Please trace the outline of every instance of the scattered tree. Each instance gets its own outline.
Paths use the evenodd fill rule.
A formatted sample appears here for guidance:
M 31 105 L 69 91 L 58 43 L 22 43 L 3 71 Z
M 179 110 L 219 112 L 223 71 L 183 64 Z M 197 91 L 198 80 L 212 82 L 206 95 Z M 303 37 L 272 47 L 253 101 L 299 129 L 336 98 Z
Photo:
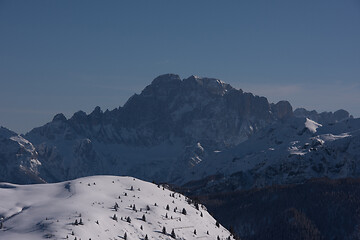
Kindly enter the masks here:
M 194 229 L 194 235 L 198 234 L 197 233 L 196 229 Z
M 116 221 L 118 221 L 118 219 L 116 215 L 117 214 L 114 214 L 112 219 Z
M 143 214 L 142 219 L 145 223 L 146 221 L 146 219 L 145 214 Z
M 150 209 L 149 205 L 147 205 L 146 208 L 147 211 L 151 210 Z
M 141 224 L 140 229 L 143 230 L 143 226 Z
M 123 236 L 124 240 L 127 240 L 127 235 L 128 234 L 124 233 L 124 238 Z
M 171 237 L 175 239 L 176 237 L 174 230 L 175 229 L 172 229 L 171 236 Z
M 185 207 L 184 209 L 183 207 L 182 214 L 186 215 L 187 213 Z
M 147 233 L 144 239 L 144 240 L 148 240 L 148 238 Z
M 169 212 L 170 207 L 169 209 L 169 205 L 167 205 L 166 207 L 166 211 L 167 209 Z
M 166 230 L 165 225 L 162 230 L 162 233 L 165 234 L 166 234 Z
M 165 218 L 168 218 L 168 216 L 166 212 Z
M 128 215 L 127 220 L 128 221 L 126 222 L 131 223 L 131 219 Z
M 83 222 L 82 218 L 80 218 L 79 224 L 82 225 L 84 225 Z

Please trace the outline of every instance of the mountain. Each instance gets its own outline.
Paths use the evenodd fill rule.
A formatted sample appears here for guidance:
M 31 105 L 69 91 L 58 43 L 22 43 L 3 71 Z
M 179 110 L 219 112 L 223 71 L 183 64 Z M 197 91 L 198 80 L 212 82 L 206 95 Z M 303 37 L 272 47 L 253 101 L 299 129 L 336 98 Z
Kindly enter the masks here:
M 132 175 L 143 179 L 182 184 L 189 180 L 183 176 L 202 160 L 203 156 L 198 155 L 210 153 L 216 150 L 232 147 L 242 142 L 259 129 L 279 119 L 283 119 L 292 115 L 292 109 L 290 103 L 282 101 L 277 104 L 270 104 L 266 98 L 257 96 L 235 89 L 219 80 L 208 78 L 201 78 L 194 76 L 181 80 L 178 75 L 166 74 L 156 78 L 140 94 L 136 94 L 129 99 L 124 106 L 113 110 L 104 112 L 98 107 L 88 115 L 80 111 L 74 114 L 69 120 L 63 114 L 59 114 L 54 117 L 53 121 L 41 127 L 34 129 L 24 136 L 36 146 L 44 170 L 41 174 L 47 181 L 54 182 L 88 175 L 101 174 Z
M 34 146 L 28 141 L 21 136 L 10 130 L 0 126 L 0 181 L 9 181 L 15 183 L 44 183 L 45 181 L 39 177 L 39 169 L 41 165 L 40 161 L 38 159 L 38 155 L 36 151 Z
M 240 236 L 244 240 L 265 240 L 288 239 L 304 240 L 337 239 L 351 240 L 360 238 L 360 232 L 359 228 L 360 220 L 358 216 L 360 203 L 360 179 L 341 179 L 333 180 L 325 178 L 308 180 L 302 184 L 278 185 L 248 190 L 228 192 L 229 193 L 216 193 L 209 195 L 197 196 L 198 200 L 203 203 L 208 207 L 208 211 L 226 226 L 231 226 Z
M 315 177 L 341 178 L 346 177 L 359 177 L 360 173 L 358 161 L 360 152 L 360 119 L 353 118 L 346 110 L 323 113 L 301 109 L 293 110 L 289 102 L 269 103 L 265 97 L 259 97 L 235 88 L 217 79 L 192 76 L 183 80 L 176 74 L 165 74 L 156 78 L 139 94 L 135 94 L 121 107 L 103 112 L 98 106 L 90 114 L 80 111 L 68 119 L 62 114 L 57 114 L 52 121 L 27 133 L 23 138 L 34 146 L 39 164 L 36 170 L 30 173 L 48 182 L 57 182 L 85 176 L 104 174 L 117 175 L 129 175 L 150 181 L 165 182 L 181 188 L 189 194 L 210 193 L 216 191 L 228 191 L 253 188 L 276 184 L 300 183 Z
M 54 184 L 20 185 L 0 183 L 0 239 L 46 239 L 165 239 L 193 239 L 197 238 L 212 239 L 234 239 L 228 230 L 223 227 L 208 213 L 203 205 L 191 203 L 185 196 L 168 190 L 162 186 L 159 186 L 130 177 L 101 176 L 83 178 Z M 172 238 L 172 230 L 175 236 Z

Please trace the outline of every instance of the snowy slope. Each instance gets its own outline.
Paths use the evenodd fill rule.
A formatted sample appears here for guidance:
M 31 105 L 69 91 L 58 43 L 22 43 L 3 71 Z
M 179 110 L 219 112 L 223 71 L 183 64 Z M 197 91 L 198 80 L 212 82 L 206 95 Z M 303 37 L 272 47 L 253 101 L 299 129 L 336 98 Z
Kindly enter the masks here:
M 93 176 L 55 184 L 17 185 L 5 183 L 0 183 L 0 218 L 3 222 L 0 231 L 0 239 L 14 240 L 23 239 L 72 239 L 123 239 L 125 232 L 128 239 L 144 239 L 146 235 L 151 239 L 172 239 L 171 234 L 173 229 L 177 239 L 194 239 L 198 238 L 207 239 L 226 239 L 231 235 L 225 228 L 216 226 L 216 220 L 212 218 L 203 206 L 199 204 L 198 211 L 194 204 L 189 204 L 186 197 L 168 190 L 160 186 L 130 177 L 100 176 Z M 161 233 L 164 226 L 166 230 L 166 234 Z M 186 210 L 186 215 L 181 211 Z M 131 221 L 127 221 L 129 216 Z

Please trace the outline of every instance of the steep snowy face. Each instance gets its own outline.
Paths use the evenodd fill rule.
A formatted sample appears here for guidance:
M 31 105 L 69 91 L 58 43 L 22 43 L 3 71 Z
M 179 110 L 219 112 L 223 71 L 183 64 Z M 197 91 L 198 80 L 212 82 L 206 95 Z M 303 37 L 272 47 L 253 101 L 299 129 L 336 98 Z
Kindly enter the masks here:
M 340 122 L 327 124 L 320 124 L 307 118 L 291 118 L 284 121 L 278 122 L 261 130 L 246 141 L 233 148 L 212 154 L 207 160 L 200 163 L 193 169 L 194 176 L 205 176 L 204 178 L 192 181 L 184 185 L 194 192 L 213 192 L 230 191 L 236 189 L 248 189 L 278 184 L 290 184 L 301 183 L 308 179 L 325 177 L 334 178 L 360 177 L 360 119 L 348 119 Z M 204 175 L 204 168 L 208 175 Z
M 21 136 L 3 127 L 0 127 L 0 181 L 10 181 L 16 183 L 35 183 L 44 182 L 39 176 L 39 169 L 41 168 L 41 164 L 38 159 L 38 155 L 34 147 L 31 143 Z
M 162 187 L 130 177 L 98 176 L 78 179 L 71 181 L 54 184 L 29 185 L 23 186 L 4 183 L 0 183 L 0 239 L 26 239 L 30 240 L 47 238 L 52 239 L 141 239 L 193 239 L 197 238 L 210 239 L 234 239 L 229 232 L 222 226 L 207 212 L 205 207 L 190 200 L 178 193 L 173 192 Z

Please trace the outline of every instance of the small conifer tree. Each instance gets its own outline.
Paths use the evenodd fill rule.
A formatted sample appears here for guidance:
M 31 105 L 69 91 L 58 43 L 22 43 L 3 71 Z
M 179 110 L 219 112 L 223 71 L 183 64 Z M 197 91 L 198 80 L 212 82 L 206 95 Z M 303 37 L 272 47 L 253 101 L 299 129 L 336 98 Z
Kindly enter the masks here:
M 197 233 L 196 229 L 194 229 L 194 235 L 198 234 Z
M 167 209 L 169 212 L 170 207 L 169 209 L 169 205 L 167 205 L 166 207 L 166 211 Z
M 185 207 L 184 209 L 183 207 L 182 214 L 186 215 L 187 213 Z
M 145 214 L 143 214 L 142 219 L 145 223 L 146 221 L 146 219 Z
M 124 233 L 124 238 L 123 236 L 124 240 L 127 240 L 127 235 L 128 234 Z
M 165 225 L 162 230 L 162 233 L 165 234 L 166 234 L 166 230 Z
M 144 239 L 144 240 L 148 240 L 148 238 L 147 233 Z
M 126 222 L 131 223 L 131 219 L 128 215 L 127 220 L 128 221 Z
M 146 208 L 147 211 L 151 210 L 150 209 L 149 205 L 147 205 Z
M 175 229 L 172 229 L 171 236 L 172 238 L 176 238 L 176 236 L 174 230 Z

